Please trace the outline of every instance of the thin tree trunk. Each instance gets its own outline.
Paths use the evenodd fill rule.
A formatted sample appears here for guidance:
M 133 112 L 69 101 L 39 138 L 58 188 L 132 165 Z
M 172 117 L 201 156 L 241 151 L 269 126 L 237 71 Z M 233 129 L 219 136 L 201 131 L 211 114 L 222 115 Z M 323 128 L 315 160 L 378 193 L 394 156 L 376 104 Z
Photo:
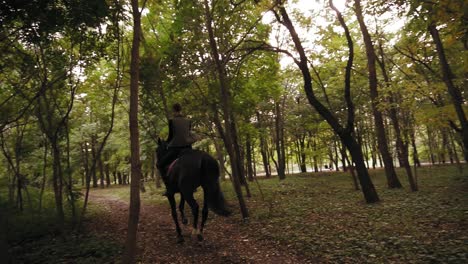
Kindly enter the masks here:
M 110 171 L 110 166 L 109 164 L 105 164 L 105 168 L 106 182 L 106 187 L 110 187 L 111 182 Z
M 225 161 L 224 156 L 221 145 L 220 144 L 218 140 L 219 139 L 213 138 L 213 142 L 215 147 L 216 153 L 217 158 L 219 165 L 220 176 L 221 180 L 225 180 Z
M 84 147 L 84 159 L 83 157 L 85 172 L 85 185 L 86 183 L 85 189 L 86 187 L 83 205 L 83 207 L 78 225 L 77 224 L 78 230 L 81 226 L 81 225 L 88 202 L 89 197 L 89 193 L 91 185 L 91 177 L 90 173 L 91 173 L 89 166 L 89 151 L 87 142 L 85 141 L 82 145 L 82 150 Z
M 450 142 L 452 146 L 454 154 L 455 161 L 459 170 L 461 176 L 462 174 L 463 176 L 463 165 L 461 163 L 456 150 L 456 145 L 454 141 L 454 137 L 450 130 L 448 133 L 449 133 Z
M 57 139 L 51 139 L 53 162 L 53 185 L 57 217 L 58 221 L 60 230 L 63 230 L 64 220 L 65 218 L 63 208 L 62 185 L 62 173 L 61 158 L 60 151 L 58 145 Z
M 271 172 L 268 155 L 267 150 L 268 148 L 266 139 L 262 136 L 260 136 L 260 150 L 262 158 L 263 165 L 265 173 L 265 175 L 267 178 L 271 176 Z M 262 124 L 260 116 L 260 114 L 257 110 L 256 114 L 259 125 L 260 130 L 262 128 Z
M 100 188 L 104 188 L 104 173 L 102 160 L 101 155 L 100 157 L 96 157 L 97 159 L 97 166 L 99 170 L 99 186 Z
M 341 155 L 341 159 L 343 166 L 343 171 L 346 172 L 348 168 L 347 163 L 348 160 L 347 159 L 346 149 L 344 145 L 341 144 L 340 151 Z
M 68 183 L 66 187 L 67 187 L 68 195 L 67 197 L 69 201 L 71 207 L 72 219 L 72 225 L 75 226 L 77 219 L 76 215 L 75 198 L 73 191 L 73 184 L 72 171 L 70 161 L 70 139 L 69 135 L 68 118 L 65 123 L 66 143 L 66 168 L 68 179 Z
M 281 104 L 277 101 L 275 104 L 275 140 L 277 156 L 277 160 L 278 164 L 277 171 L 279 179 L 281 180 L 285 179 L 286 175 L 285 174 L 285 157 L 283 129 L 283 125 Z
M 26 187 L 26 181 L 25 176 L 21 174 L 20 169 L 21 171 L 21 167 L 20 164 L 22 159 L 21 154 L 22 144 L 24 136 L 24 131 L 26 127 L 26 125 L 22 125 L 24 126 L 18 127 L 16 128 L 17 132 L 17 135 L 15 145 L 15 156 L 16 166 L 15 164 L 17 179 L 17 189 L 18 207 L 22 212 L 24 208 L 23 204 L 23 200 L 22 189 Z
M 299 157 L 300 169 L 302 173 L 306 173 L 307 171 L 306 159 L 305 144 L 305 136 L 302 136 L 299 143 L 300 149 Z
M 92 164 L 97 163 L 96 146 L 96 135 L 92 135 L 91 138 L 91 148 Z M 93 182 L 93 188 L 97 188 L 98 186 L 98 180 L 97 175 L 96 166 L 91 166 L 91 171 Z
M 375 66 L 376 56 L 371 37 L 368 31 L 364 21 L 360 0 L 355 0 L 355 10 L 358 22 L 362 33 L 367 55 L 367 64 L 369 76 L 369 84 L 371 100 L 371 104 L 373 113 L 376 131 L 377 132 L 378 148 L 383 160 L 387 181 L 388 188 L 401 188 L 402 186 L 396 174 L 391 154 L 388 148 L 387 140 L 382 114 L 378 108 L 379 98 L 377 86 L 378 85 L 377 81 L 376 64 Z
M 334 138 L 333 143 L 334 154 L 335 154 L 333 161 L 334 161 L 336 171 L 340 171 L 339 168 L 339 160 L 338 151 L 337 142 L 336 138 Z
M 410 129 L 410 136 L 413 153 L 413 161 L 414 163 L 417 167 L 421 167 L 421 164 L 419 159 L 419 155 L 417 149 L 416 143 L 415 130 L 414 126 L 413 125 Z
M 40 191 L 39 202 L 39 209 L 40 213 L 42 209 L 43 195 L 44 193 L 47 175 L 46 171 L 47 169 L 47 161 L 48 147 L 48 143 L 46 139 L 44 139 L 44 151 L 43 160 L 42 179 Z
M 123 181 L 122 173 L 119 171 L 117 173 L 118 180 L 118 184 L 120 185 L 124 184 Z
M 139 51 L 141 31 L 141 14 L 138 5 L 138 0 L 131 0 L 133 19 L 133 38 L 131 54 L 130 77 L 130 104 L 129 121 L 130 131 L 131 163 L 131 174 L 130 203 L 128 223 L 127 236 L 125 244 L 125 248 L 122 260 L 123 263 L 135 263 L 137 240 L 137 233 L 140 209 L 140 188 L 141 174 L 140 151 L 139 141 L 138 118 L 138 106 L 139 64 Z
M 398 157 L 399 163 L 400 161 L 400 166 L 404 168 L 406 172 L 410 187 L 413 192 L 418 190 L 417 186 L 413 177 L 412 170 L 409 161 L 408 140 L 403 140 L 401 132 L 401 128 L 397 111 L 396 106 L 394 106 L 396 102 L 395 97 L 397 96 L 391 91 L 388 99 L 391 106 L 390 111 L 390 117 L 394 129 L 396 141 L 396 146 Z M 390 80 L 387 74 L 387 68 L 386 70 L 384 55 L 382 45 L 383 44 L 379 43 L 379 47 L 381 55 L 381 60 L 379 63 L 385 82 L 387 86 L 390 84 Z
M 252 155 L 252 148 L 251 139 L 250 135 L 247 135 L 246 144 L 246 150 L 247 168 L 247 178 L 249 181 L 253 181 L 254 180 L 253 176 Z
M 426 124 L 426 129 L 427 133 L 428 141 L 427 140 L 429 153 L 429 159 L 432 165 L 434 165 L 435 164 L 434 151 L 433 143 L 432 138 L 432 132 L 430 128 Z

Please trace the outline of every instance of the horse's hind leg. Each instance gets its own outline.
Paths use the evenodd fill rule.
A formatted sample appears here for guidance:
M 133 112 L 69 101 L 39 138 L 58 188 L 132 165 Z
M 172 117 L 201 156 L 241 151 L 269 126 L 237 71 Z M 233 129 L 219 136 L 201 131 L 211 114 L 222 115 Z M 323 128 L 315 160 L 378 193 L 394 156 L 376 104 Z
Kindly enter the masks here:
M 167 195 L 171 208 L 171 212 L 174 222 L 176 226 L 177 236 L 177 243 L 183 243 L 184 241 L 184 239 L 182 235 L 180 226 L 179 225 L 177 217 L 176 204 L 174 196 L 174 194 L 169 194 Z
M 191 208 L 192 209 L 193 223 L 193 228 L 192 235 L 196 235 L 199 241 L 203 240 L 203 238 L 197 226 L 198 224 L 199 205 L 198 204 L 194 198 L 193 195 L 193 193 L 188 194 L 190 195 L 183 196 L 185 197 L 187 202 Z
M 200 228 L 200 233 L 203 234 L 203 231 L 205 223 L 207 219 L 208 213 L 208 201 L 207 194 L 204 190 L 204 202 L 202 212 L 202 220 Z
M 182 194 L 181 195 L 179 206 L 179 210 L 181 215 L 182 221 L 183 224 L 186 225 L 188 224 L 188 221 L 185 215 L 184 210 L 185 200 Z

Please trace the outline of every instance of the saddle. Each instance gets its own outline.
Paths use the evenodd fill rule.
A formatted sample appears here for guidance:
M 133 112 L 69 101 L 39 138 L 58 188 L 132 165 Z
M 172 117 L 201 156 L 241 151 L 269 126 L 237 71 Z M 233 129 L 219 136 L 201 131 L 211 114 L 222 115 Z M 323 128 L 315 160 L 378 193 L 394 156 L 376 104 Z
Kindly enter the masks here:
M 167 168 L 167 170 L 166 174 L 169 175 L 177 161 L 178 161 L 180 157 L 182 157 L 185 153 L 193 151 L 192 149 L 185 149 L 180 152 L 175 160 L 171 162 Z
M 172 170 L 174 165 L 175 165 L 179 158 L 177 158 L 173 161 L 172 161 L 168 167 L 167 171 L 167 175 L 168 175 L 170 174 Z

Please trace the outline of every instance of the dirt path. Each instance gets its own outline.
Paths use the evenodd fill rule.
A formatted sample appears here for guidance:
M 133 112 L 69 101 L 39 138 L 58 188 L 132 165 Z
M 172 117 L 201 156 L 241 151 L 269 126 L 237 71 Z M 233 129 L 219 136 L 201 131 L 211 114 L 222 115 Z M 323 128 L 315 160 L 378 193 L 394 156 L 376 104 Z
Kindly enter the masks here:
M 142 263 L 270 263 L 312 263 L 312 261 L 292 253 L 286 248 L 281 248 L 277 243 L 259 240 L 252 236 L 251 227 L 240 223 L 239 216 L 235 216 L 228 218 L 219 217 L 210 212 L 204 234 L 205 241 L 198 242 L 190 237 L 191 226 L 182 226 L 185 243 L 176 245 L 176 236 L 174 224 L 170 212 L 169 205 L 162 205 L 146 204 L 142 201 L 140 216 L 138 244 L 139 251 L 138 258 Z M 123 243 L 126 235 L 128 212 L 128 202 L 96 192 L 90 192 L 90 201 L 91 205 L 98 205 L 103 208 L 104 213 L 92 218 L 87 225 L 91 232 L 105 233 Z M 190 221 L 191 214 L 186 206 L 186 211 Z

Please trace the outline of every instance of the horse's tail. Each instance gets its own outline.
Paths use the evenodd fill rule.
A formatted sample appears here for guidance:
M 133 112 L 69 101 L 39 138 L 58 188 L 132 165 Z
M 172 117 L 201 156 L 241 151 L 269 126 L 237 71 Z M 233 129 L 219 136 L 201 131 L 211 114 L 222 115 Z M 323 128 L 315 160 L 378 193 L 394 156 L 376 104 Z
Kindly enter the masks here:
M 231 211 L 228 209 L 226 201 L 222 192 L 220 188 L 219 179 L 219 167 L 215 159 L 208 155 L 202 162 L 202 173 L 206 179 L 204 191 L 207 193 L 208 205 L 211 210 L 215 213 L 222 216 L 227 216 L 231 215 Z

